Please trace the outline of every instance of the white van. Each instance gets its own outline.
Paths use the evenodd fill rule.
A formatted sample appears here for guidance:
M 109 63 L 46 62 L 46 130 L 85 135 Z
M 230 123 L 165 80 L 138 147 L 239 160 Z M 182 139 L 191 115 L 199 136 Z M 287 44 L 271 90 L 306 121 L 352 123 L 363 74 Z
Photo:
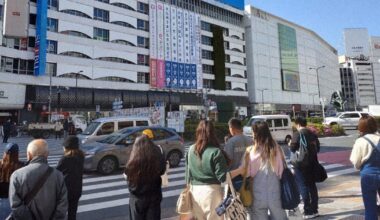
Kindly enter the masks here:
M 152 124 L 149 118 L 143 117 L 135 117 L 117 116 L 119 117 L 114 117 L 100 118 L 95 120 L 91 122 L 83 132 L 78 137 L 81 141 L 82 144 L 89 143 L 99 140 L 108 135 L 124 128 L 136 126 L 151 126 Z
M 266 121 L 268 124 L 273 138 L 278 142 L 283 142 L 287 143 L 291 140 L 293 132 L 292 128 L 292 124 L 289 116 L 287 115 L 259 115 L 251 117 L 251 118 L 247 124 L 243 129 L 245 135 L 250 136 L 252 136 L 252 127 L 251 129 L 252 124 L 253 124 L 258 121 Z

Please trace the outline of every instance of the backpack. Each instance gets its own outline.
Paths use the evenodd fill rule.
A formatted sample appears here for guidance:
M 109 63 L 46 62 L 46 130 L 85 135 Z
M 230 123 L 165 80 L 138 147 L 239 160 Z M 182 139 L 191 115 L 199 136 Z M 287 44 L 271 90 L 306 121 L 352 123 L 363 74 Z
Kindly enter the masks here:
M 300 144 L 299 148 L 296 152 L 292 153 L 291 152 L 290 160 L 292 164 L 293 165 L 297 167 L 303 167 L 308 166 L 310 162 L 309 157 L 308 144 L 306 138 L 304 134 L 300 132 Z

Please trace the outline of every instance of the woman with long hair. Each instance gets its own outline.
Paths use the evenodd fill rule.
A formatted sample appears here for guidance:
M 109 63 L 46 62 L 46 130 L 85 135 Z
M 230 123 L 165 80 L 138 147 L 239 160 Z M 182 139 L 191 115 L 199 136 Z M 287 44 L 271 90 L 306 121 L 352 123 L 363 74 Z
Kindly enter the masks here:
M 130 194 L 129 206 L 130 220 L 146 220 L 161 219 L 161 211 L 162 191 L 161 187 L 162 183 L 161 177 L 165 172 L 166 168 L 166 164 L 164 156 L 161 152 L 160 148 L 153 143 L 145 134 L 136 139 L 128 162 L 126 166 L 125 173 Z
M 355 168 L 360 170 L 362 195 L 365 209 L 365 220 L 378 219 L 378 214 L 377 210 L 376 201 L 377 195 L 380 188 L 380 137 L 378 133 L 378 128 L 376 120 L 370 116 L 362 116 L 359 121 L 358 128 L 360 133 L 360 137 L 356 141 L 353 148 L 350 158 L 351 161 L 355 167 Z
M 196 140 L 195 144 L 191 146 L 186 157 L 186 179 L 188 179 L 189 177 L 190 187 L 193 196 L 193 208 L 192 213 L 195 218 L 201 220 L 213 220 L 224 219 L 217 215 L 215 209 L 222 200 L 223 197 L 221 183 L 225 182 L 228 169 L 228 159 L 225 153 L 222 149 L 216 137 L 214 127 L 212 121 L 201 120 L 196 130 Z
M 0 219 L 6 219 L 7 216 L 11 213 L 11 209 L 8 194 L 9 196 L 9 186 L 10 178 L 13 172 L 18 169 L 22 167 L 23 165 L 24 164 L 19 161 L 19 146 L 16 144 L 12 143 L 8 143 L 5 147 L 3 158 L 0 162 L 0 215 Z
M 84 155 L 83 151 L 79 149 L 79 139 L 75 136 L 68 136 L 63 143 L 64 151 L 64 155 L 59 162 L 56 168 L 61 171 L 64 176 L 66 186 L 68 193 L 68 205 L 69 203 L 68 212 L 68 220 L 75 220 L 76 218 L 78 203 L 82 193 L 82 186 L 84 159 Z
M 248 168 L 248 172 L 251 177 L 253 177 L 253 196 L 254 200 L 249 214 L 252 219 L 269 219 L 268 209 L 272 220 L 282 220 L 287 219 L 285 210 L 282 209 L 281 200 L 280 181 L 282 173 L 284 169 L 284 158 L 282 149 L 273 138 L 270 132 L 268 124 L 262 120 L 252 125 L 252 129 L 254 141 L 254 145 L 250 152 L 250 159 Z

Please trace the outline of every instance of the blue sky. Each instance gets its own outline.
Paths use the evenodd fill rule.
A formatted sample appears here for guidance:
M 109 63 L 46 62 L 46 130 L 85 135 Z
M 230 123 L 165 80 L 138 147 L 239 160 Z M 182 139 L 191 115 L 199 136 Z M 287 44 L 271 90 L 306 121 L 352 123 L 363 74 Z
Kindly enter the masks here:
M 371 36 L 380 36 L 380 0 L 245 0 L 247 4 L 251 4 L 256 7 L 293 22 L 312 30 L 317 33 L 339 51 L 339 55 L 344 53 L 343 30 L 345 28 L 367 28 Z

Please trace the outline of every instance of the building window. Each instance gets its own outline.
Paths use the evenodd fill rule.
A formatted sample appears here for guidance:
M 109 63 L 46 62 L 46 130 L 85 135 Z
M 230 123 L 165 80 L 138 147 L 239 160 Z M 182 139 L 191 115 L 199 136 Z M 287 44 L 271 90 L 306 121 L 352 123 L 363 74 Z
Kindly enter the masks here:
M 227 90 L 231 90 L 231 82 L 226 82 L 225 90 L 226 89 Z
M 94 27 L 94 39 L 99 40 L 105 41 L 109 41 L 109 30 L 98 28 Z
M 202 40 L 202 44 L 211 46 L 212 44 L 212 39 L 213 38 L 209 37 L 202 35 L 201 42 Z
M 109 12 L 105 10 L 97 8 L 94 8 L 94 20 L 98 20 L 106 22 L 109 22 Z
M 47 40 L 47 53 L 57 54 L 57 41 L 49 40 Z
M 46 63 L 46 67 L 45 71 L 48 76 L 56 76 L 57 64 L 55 63 Z
M 99 57 L 101 58 L 96 58 L 99 60 L 112 62 L 123 63 L 132 64 L 136 64 L 128 60 L 116 57 Z
M 64 31 L 60 32 L 60 33 L 68 35 L 73 36 L 84 38 L 92 38 L 86 34 L 76 31 L 67 30 L 69 31 Z
M 109 3 L 109 0 L 95 0 L 97 1 L 105 3 Z
M 87 18 L 92 19 L 90 16 L 82 12 L 75 10 L 63 10 L 60 12 L 64 13 L 69 14 L 76 16 Z
M 228 41 L 224 41 L 224 47 L 227 51 L 228 50 L 230 49 L 229 42 Z
M 36 24 L 36 14 L 29 14 L 29 24 L 35 26 Z
M 201 29 L 205 31 L 211 32 L 211 24 L 203 21 L 201 21 Z
M 57 32 L 58 30 L 58 21 L 57 19 L 49 18 L 47 20 L 47 30 L 53 32 Z
M 110 23 L 115 24 L 121 26 L 130 28 L 134 28 L 134 29 L 136 28 L 132 25 L 126 22 L 120 21 L 115 21 Z
M 48 9 L 55 10 L 57 11 L 58 9 L 58 0 L 48 0 Z
M 214 87 L 213 84 L 213 80 L 204 79 L 203 82 L 203 87 L 208 89 L 212 89 Z
M 5 72 L 19 74 L 29 75 L 33 75 L 34 71 L 34 60 L 25 60 L 16 58 L 4 57 L 5 56 L 1 57 L 0 72 Z
M 133 11 L 135 11 L 135 9 L 123 3 L 115 2 L 116 3 L 112 3 L 110 4 L 121 8 L 127 9 Z
M 224 36 L 229 36 L 229 30 L 227 29 L 223 29 L 223 32 Z
M 225 68 L 225 75 L 227 76 L 231 76 L 231 69 L 229 68 Z
M 202 58 L 204 59 L 213 60 L 213 53 L 211 51 L 203 50 L 202 51 Z
M 204 64 L 202 66 L 203 73 L 209 74 L 213 74 L 213 66 Z
M 149 73 L 139 72 L 137 74 L 137 83 L 140 83 L 149 84 Z
M 230 62 L 230 55 L 227 55 L 226 53 L 225 58 L 225 62 L 228 63 Z
M 67 52 L 60 53 L 60 55 L 69 56 L 73 57 L 82 58 L 90 59 L 92 58 L 87 55 L 82 53 L 71 51 L 69 51 Z
M 4 6 L 0 5 L 0 22 L 2 20 L 3 16 L 3 7 Z
M 145 55 L 138 54 L 137 57 L 138 65 L 143 65 L 148 66 L 149 64 L 149 56 Z
M 149 9 L 148 4 L 146 4 L 141 2 L 137 2 L 137 11 L 145 14 L 149 14 Z
M 35 46 L 35 37 L 28 37 L 28 47 L 30 47 L 34 48 Z
M 149 48 L 149 39 L 144 37 L 138 36 L 137 37 L 137 43 L 138 47 Z
M 136 46 L 136 45 L 128 41 L 124 40 L 116 39 L 118 40 L 113 40 L 110 42 L 124 45 L 132 46 Z
M 149 22 L 139 19 L 137 21 L 137 29 L 148 31 L 149 30 L 148 26 L 149 27 L 148 23 Z

